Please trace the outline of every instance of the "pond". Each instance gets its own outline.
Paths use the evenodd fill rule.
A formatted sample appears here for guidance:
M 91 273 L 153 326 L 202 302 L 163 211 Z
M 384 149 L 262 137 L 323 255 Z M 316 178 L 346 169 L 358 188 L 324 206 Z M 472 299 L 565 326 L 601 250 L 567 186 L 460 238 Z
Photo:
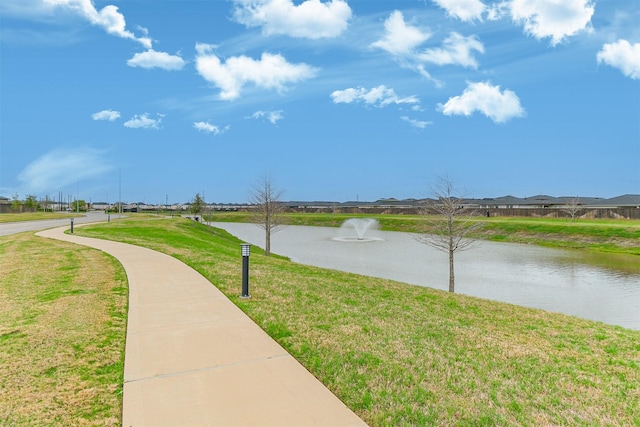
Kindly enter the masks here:
M 478 242 L 476 247 L 455 255 L 456 292 L 468 295 L 557 312 L 640 330 L 640 264 L 637 256 L 556 249 L 512 243 Z M 337 241 L 338 228 L 324 227 L 288 226 L 272 235 L 271 252 L 288 257 L 294 262 L 389 279 L 444 290 L 448 290 L 448 255 L 418 241 L 409 233 L 369 230 L 372 238 L 365 241 Z M 221 228 L 251 244 L 264 247 L 264 230 L 253 224 L 229 223 L 212 223 L 216 227 Z

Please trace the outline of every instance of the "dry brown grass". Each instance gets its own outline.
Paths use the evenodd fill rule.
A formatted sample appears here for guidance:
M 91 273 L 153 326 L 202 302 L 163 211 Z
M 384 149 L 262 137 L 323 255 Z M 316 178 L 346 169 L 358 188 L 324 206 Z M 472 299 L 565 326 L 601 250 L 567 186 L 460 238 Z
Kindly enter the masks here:
M 0 425 L 116 425 L 120 424 L 123 355 L 126 324 L 126 278 L 120 265 L 110 257 L 100 252 L 61 242 L 36 237 L 29 233 L 0 238 L 0 361 Z

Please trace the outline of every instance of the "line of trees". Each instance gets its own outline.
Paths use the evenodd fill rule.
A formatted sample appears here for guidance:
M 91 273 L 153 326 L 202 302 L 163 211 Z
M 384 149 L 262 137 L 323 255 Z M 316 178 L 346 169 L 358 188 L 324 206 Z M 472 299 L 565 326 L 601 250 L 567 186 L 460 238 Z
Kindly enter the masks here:
M 11 211 L 19 211 L 23 208 L 27 211 L 35 211 L 39 208 L 39 204 L 37 199 L 35 195 L 29 194 L 26 196 L 25 200 L 20 200 L 18 194 L 13 194 L 11 202 Z
M 59 209 L 63 206 L 48 198 L 38 200 L 37 196 L 32 194 L 27 194 L 24 200 L 21 200 L 18 194 L 14 194 L 9 203 L 10 211 L 15 212 L 30 212 L 54 210 L 54 205 L 58 205 Z M 88 206 L 86 201 L 82 199 L 69 202 L 66 206 L 73 211 L 84 211 L 88 209 Z

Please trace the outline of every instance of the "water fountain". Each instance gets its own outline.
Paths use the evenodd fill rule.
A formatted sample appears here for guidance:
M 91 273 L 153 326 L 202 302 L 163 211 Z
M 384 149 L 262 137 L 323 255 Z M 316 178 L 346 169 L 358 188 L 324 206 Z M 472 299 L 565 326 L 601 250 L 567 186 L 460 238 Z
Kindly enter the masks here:
M 373 236 L 368 236 L 367 232 L 371 230 L 378 230 L 379 224 L 377 220 L 373 218 L 351 218 L 344 221 L 339 230 L 339 236 L 333 238 L 333 240 L 351 242 L 362 242 L 379 241 L 383 240 L 382 238 Z

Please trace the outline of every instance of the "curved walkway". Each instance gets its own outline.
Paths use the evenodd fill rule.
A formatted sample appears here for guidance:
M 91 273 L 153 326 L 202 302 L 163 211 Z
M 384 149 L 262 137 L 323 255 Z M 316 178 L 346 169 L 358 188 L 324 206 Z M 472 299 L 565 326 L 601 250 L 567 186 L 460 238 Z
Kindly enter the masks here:
M 129 308 L 126 343 L 123 401 L 123 426 L 366 426 L 358 417 L 205 278 L 187 265 L 167 255 L 149 249 L 127 244 L 65 234 L 66 226 L 35 233 L 40 236 L 66 241 L 102 250 L 118 259 L 125 269 L 129 284 Z

